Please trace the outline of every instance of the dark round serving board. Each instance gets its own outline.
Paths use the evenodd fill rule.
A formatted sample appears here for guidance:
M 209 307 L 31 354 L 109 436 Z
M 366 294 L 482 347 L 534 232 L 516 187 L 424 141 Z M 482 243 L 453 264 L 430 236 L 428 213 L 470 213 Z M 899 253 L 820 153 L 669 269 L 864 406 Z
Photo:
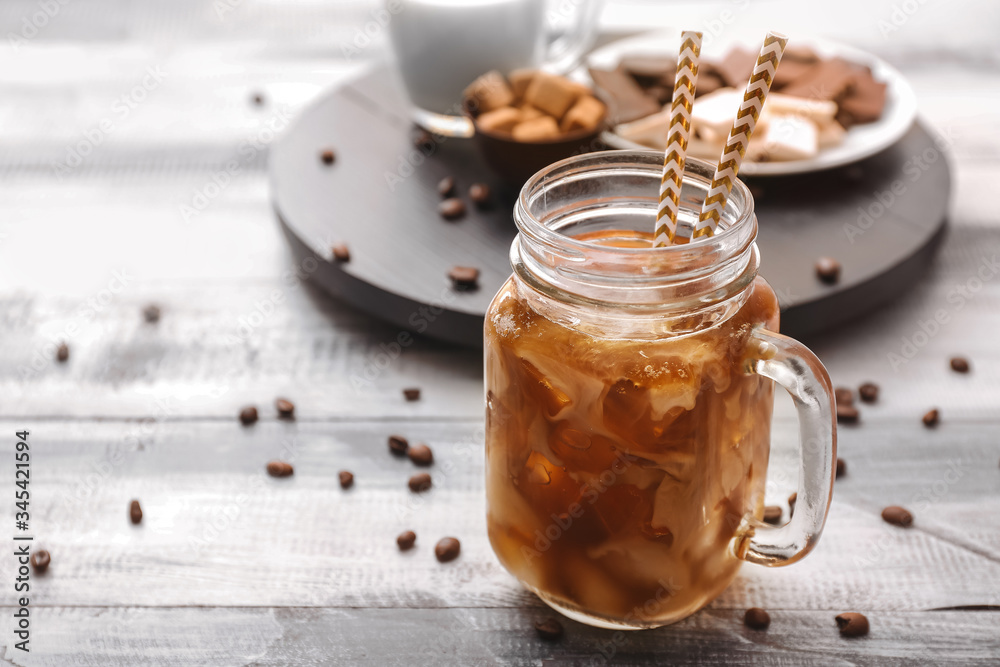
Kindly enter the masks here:
M 456 343 L 480 346 L 483 316 L 493 295 L 511 273 L 507 254 L 515 232 L 511 213 L 516 192 L 502 186 L 481 160 L 471 139 L 445 139 L 428 156 L 413 145 L 414 130 L 407 116 L 407 104 L 393 73 L 381 66 L 318 99 L 272 148 L 269 164 L 272 202 L 296 258 L 313 280 L 330 293 L 400 327 Z M 870 159 L 839 169 L 805 175 L 747 180 L 755 197 L 763 274 L 778 294 L 782 307 L 782 331 L 794 336 L 824 330 L 861 315 L 918 282 L 943 239 L 950 186 L 949 168 L 927 131 L 917 123 L 899 143 Z M 438 216 L 438 181 L 452 175 L 470 209 L 463 219 L 451 223 Z M 446 275 L 454 264 L 481 268 L 480 289 L 458 293 Z M 839 284 L 823 285 L 814 274 L 814 261 L 821 256 L 835 257 L 844 266 Z M 467 187 L 474 182 L 487 182 L 494 190 L 494 207 L 479 211 L 468 202 Z M 346 242 L 352 256 L 348 263 L 333 262 L 331 245 Z M 337 153 L 334 165 L 323 165 L 318 153 L 329 146 Z

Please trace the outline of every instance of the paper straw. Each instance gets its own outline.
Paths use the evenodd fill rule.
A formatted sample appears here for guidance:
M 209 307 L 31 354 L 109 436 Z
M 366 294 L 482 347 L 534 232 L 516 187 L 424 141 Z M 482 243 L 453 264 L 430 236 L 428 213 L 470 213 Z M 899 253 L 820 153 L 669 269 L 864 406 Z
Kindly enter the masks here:
M 665 151 L 653 247 L 663 247 L 669 245 L 675 237 L 681 187 L 683 179 L 685 159 L 690 136 L 692 107 L 696 88 L 703 33 L 694 31 L 684 31 L 678 57 L 668 129 L 667 147 Z
M 769 32 L 765 38 L 727 142 L 716 168 L 710 188 L 702 208 L 696 228 L 693 230 L 693 238 L 714 235 L 720 221 L 751 137 L 777 70 L 788 38 L 778 33 Z M 692 232 L 688 227 L 677 231 L 678 238 Z

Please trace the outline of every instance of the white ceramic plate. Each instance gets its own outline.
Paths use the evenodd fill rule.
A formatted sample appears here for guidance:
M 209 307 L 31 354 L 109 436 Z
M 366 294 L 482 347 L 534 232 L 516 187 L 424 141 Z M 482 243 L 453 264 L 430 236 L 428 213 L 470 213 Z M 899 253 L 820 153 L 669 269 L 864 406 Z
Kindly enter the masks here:
M 848 130 L 841 145 L 822 150 L 814 157 L 807 160 L 763 162 L 744 161 L 740 174 L 759 176 L 784 175 L 818 171 L 853 163 L 875 154 L 894 144 L 909 130 L 916 116 L 916 98 L 911 87 L 897 70 L 882 60 L 866 52 L 841 44 L 817 38 L 804 39 L 793 36 L 794 46 L 808 46 L 824 57 L 838 56 L 850 61 L 869 66 L 876 80 L 888 83 L 886 103 L 882 116 L 878 121 L 853 127 Z M 588 78 L 586 66 L 613 70 L 623 56 L 676 54 L 680 39 L 680 30 L 670 30 L 647 33 L 614 42 L 591 53 L 583 66 L 574 73 L 574 78 Z M 756 44 L 752 39 L 738 37 L 728 40 L 715 40 L 703 48 L 702 58 L 714 60 L 720 59 L 733 45 L 741 45 L 756 53 L 760 47 L 761 34 Z M 602 139 L 613 148 L 647 150 L 649 148 L 623 138 L 612 131 L 604 132 Z

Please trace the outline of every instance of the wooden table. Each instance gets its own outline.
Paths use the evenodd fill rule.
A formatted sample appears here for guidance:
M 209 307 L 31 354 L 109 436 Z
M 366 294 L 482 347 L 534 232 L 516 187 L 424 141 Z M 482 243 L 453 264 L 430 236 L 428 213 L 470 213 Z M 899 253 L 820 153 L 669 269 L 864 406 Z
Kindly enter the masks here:
M 822 20 L 827 32 L 874 50 L 902 68 L 918 91 L 924 118 L 947 138 L 957 184 L 950 236 L 924 281 L 885 311 L 810 341 L 839 386 L 876 380 L 883 394 L 839 440 L 849 471 L 838 483 L 824 538 L 809 559 L 782 571 L 746 566 L 735 584 L 706 610 L 670 628 L 620 635 L 564 621 L 567 636 L 557 645 L 539 641 L 531 624 L 545 609 L 497 565 L 484 535 L 481 352 L 420 340 L 384 358 L 399 332 L 326 298 L 303 281 L 309 268 L 294 266 L 269 206 L 266 176 L 267 141 L 315 94 L 384 52 L 384 34 L 354 54 L 341 50 L 373 16 L 369 4 L 186 0 L 145 3 L 74 0 L 60 5 L 33 37 L 5 45 L 0 66 L 0 421 L 11 453 L 15 430 L 32 431 L 31 534 L 53 555 L 49 572 L 31 580 L 31 654 L 13 648 L 15 560 L 3 557 L 2 658 L 16 665 L 617 664 L 903 665 L 994 664 L 1000 659 L 1000 357 L 996 334 L 1000 327 L 1000 224 L 989 195 L 1000 175 L 1000 137 L 994 124 L 1000 99 L 1000 59 L 992 33 L 998 9 L 926 5 L 883 36 L 892 3 L 838 2 L 837 17 L 784 18 L 788 32 Z M 604 12 L 608 30 L 625 30 L 689 16 L 694 26 L 779 16 L 792 3 L 772 2 L 749 14 L 742 3 L 671 4 L 667 9 L 615 4 Z M 769 501 L 782 503 L 794 485 L 795 420 L 788 400 L 776 408 Z M 433 445 L 435 489 L 419 497 L 405 490 L 411 464 L 388 456 L 385 438 L 395 432 Z M 43 5 L 23 0 L 0 7 L 2 34 L 18 33 Z M 869 637 L 849 641 L 837 635 L 835 613 L 864 611 L 873 625 Z M 433 543 L 446 534 L 462 539 L 461 558 L 443 566 L 433 558 Z M 907 531 L 882 522 L 879 510 L 890 503 L 908 506 L 917 518 Z M 749 605 L 769 608 L 774 622 L 766 633 L 749 631 L 740 620 Z M 294 478 L 270 479 L 263 465 L 276 457 L 294 462 Z M 271 402 L 280 395 L 296 401 L 296 421 L 277 421 Z M 401 555 L 393 538 L 407 527 L 418 532 L 417 549 Z M 260 406 L 262 421 L 246 429 L 235 418 L 246 403 Z M 129 499 L 140 498 L 146 515 L 139 527 L 126 519 Z M 970 357 L 973 372 L 960 376 L 947 367 L 955 353 Z M 149 302 L 163 307 L 161 322 L 147 325 L 140 311 Z M 931 407 L 941 408 L 941 426 L 926 430 L 919 419 Z M 355 472 L 356 486 L 343 492 L 336 481 L 341 468 Z M 422 386 L 423 400 L 407 404 L 400 389 Z M 55 341 L 70 344 L 69 361 L 54 362 Z M 5 505 L 6 539 L 13 535 L 13 507 Z M 11 458 L 2 478 L 13 483 Z

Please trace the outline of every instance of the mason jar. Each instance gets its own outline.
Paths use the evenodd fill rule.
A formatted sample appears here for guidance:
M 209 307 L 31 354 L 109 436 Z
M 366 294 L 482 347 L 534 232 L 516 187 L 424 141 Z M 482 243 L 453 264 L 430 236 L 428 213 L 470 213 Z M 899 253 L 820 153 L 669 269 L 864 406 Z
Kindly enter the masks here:
M 519 231 L 510 251 L 513 274 L 492 301 L 485 320 L 486 472 L 488 536 L 502 566 L 549 605 L 577 621 L 603 627 L 638 629 L 670 624 L 692 614 L 721 593 L 736 575 L 743 561 L 772 566 L 796 562 L 816 544 L 824 524 L 832 491 L 837 442 L 832 387 L 822 363 L 803 345 L 779 334 L 779 306 L 773 290 L 758 274 L 757 224 L 751 193 L 737 181 L 716 234 L 689 244 L 657 248 L 651 246 L 663 157 L 655 152 L 615 151 L 584 154 L 553 164 L 530 179 L 521 190 L 513 215 Z M 801 422 L 797 500 L 792 520 L 778 527 L 762 523 L 775 381 L 792 395 Z M 696 220 L 714 172 L 710 164 L 689 159 L 680 197 L 680 220 Z

